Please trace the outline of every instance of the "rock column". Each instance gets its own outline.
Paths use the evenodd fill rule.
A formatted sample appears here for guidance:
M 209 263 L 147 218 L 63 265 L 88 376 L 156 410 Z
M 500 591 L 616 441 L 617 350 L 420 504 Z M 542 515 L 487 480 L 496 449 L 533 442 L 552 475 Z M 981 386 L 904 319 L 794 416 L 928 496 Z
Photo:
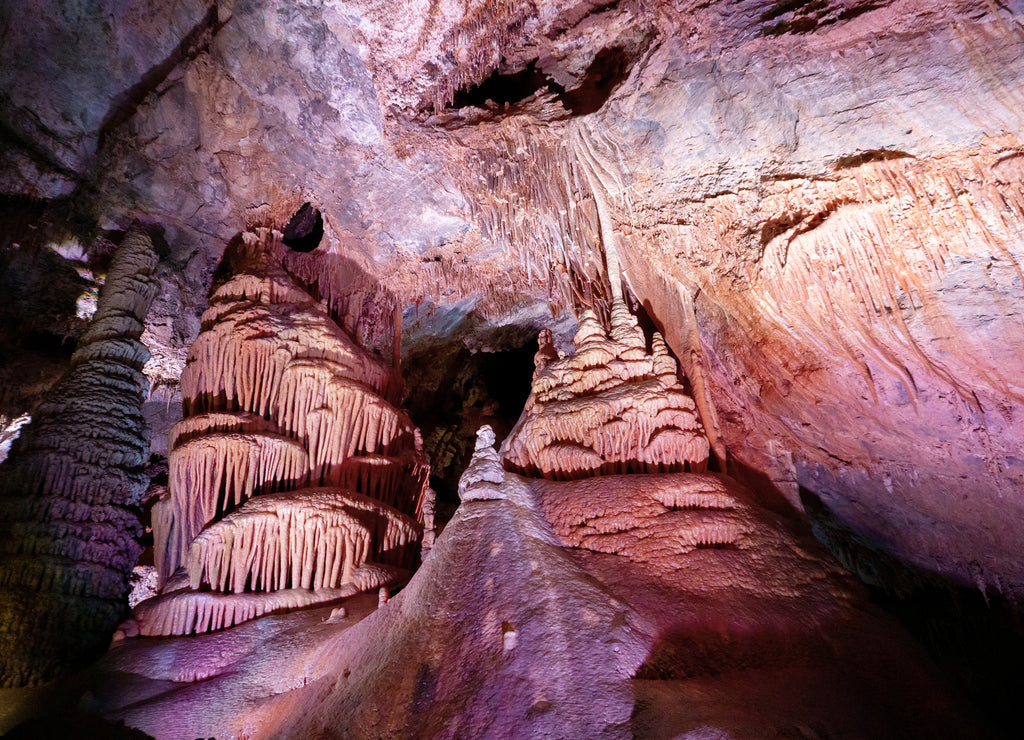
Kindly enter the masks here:
M 149 481 L 143 470 L 148 457 L 149 434 L 140 409 L 149 387 L 142 369 L 150 354 L 140 340 L 144 319 L 159 288 L 154 276 L 158 261 L 148 235 L 132 230 L 115 255 L 99 299 L 98 309 L 71 360 L 71 367 L 50 392 L 0 468 L 0 688 L 41 685 L 95 657 L 104 650 L 127 609 L 128 578 L 142 550 L 137 541 L 141 531 L 136 509 Z

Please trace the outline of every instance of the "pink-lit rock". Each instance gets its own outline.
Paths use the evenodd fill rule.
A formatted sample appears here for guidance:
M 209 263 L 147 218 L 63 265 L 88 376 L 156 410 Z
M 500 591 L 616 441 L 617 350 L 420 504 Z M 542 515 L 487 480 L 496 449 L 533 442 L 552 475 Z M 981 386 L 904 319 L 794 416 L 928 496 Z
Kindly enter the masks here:
M 593 312 L 583 313 L 575 339 L 575 353 L 560 359 L 552 354 L 549 335 L 542 337 L 530 399 L 519 422 L 503 444 L 502 455 L 512 469 L 555 479 L 569 479 L 609 473 L 705 470 L 710 448 L 692 401 L 678 381 L 675 364 L 660 336 L 655 337 L 652 354 L 645 353 L 646 339 L 636 320 L 621 302 L 614 303 L 611 314 L 611 332 L 608 336 Z
M 871 605 L 849 576 L 827 560 L 819 545 L 778 516 L 759 508 L 736 482 L 724 476 L 683 474 L 606 476 L 568 482 L 528 479 L 503 471 L 485 430 L 463 489 L 463 503 L 410 583 L 367 616 L 369 593 L 351 600 L 344 617 L 329 609 L 266 618 L 221 635 L 146 643 L 121 642 L 105 657 L 95 708 L 159 738 L 210 736 L 378 738 L 394 734 L 423 737 L 676 737 L 702 728 L 730 738 L 773 737 L 809 723 L 822 736 L 972 737 L 963 708 L 921 654 Z
M 393 391 L 391 370 L 354 342 L 333 320 L 327 308 L 304 291 L 279 264 L 283 254 L 278 235 L 263 227 L 234 241 L 233 276 L 215 290 L 181 380 L 186 416 L 170 431 L 169 490 L 153 505 L 154 555 L 164 594 L 136 606 L 133 620 L 123 627 L 124 634 L 181 634 L 222 629 L 271 612 L 324 603 L 391 583 L 415 563 L 423 528 L 419 522 L 429 488 L 418 436 L 408 418 L 383 397 Z

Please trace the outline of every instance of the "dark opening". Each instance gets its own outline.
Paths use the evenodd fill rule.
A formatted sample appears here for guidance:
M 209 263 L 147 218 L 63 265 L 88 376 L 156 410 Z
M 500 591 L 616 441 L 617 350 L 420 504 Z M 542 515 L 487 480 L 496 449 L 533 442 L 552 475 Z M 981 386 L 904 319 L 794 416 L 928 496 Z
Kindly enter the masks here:
M 575 115 L 585 115 L 595 112 L 601 108 L 611 95 L 627 77 L 632 61 L 623 47 L 610 47 L 599 52 L 588 69 L 581 86 L 565 93 L 563 103 Z
M 455 93 L 453 107 L 457 108 L 469 106 L 484 108 L 489 102 L 502 106 L 506 104 L 513 105 L 532 96 L 539 91 L 547 88 L 559 95 L 564 94 L 564 89 L 536 67 L 536 60 L 529 63 L 525 69 L 514 73 L 502 74 L 497 71 L 477 86 Z
M 312 207 L 310 202 L 306 202 L 292 217 L 286 226 L 283 233 L 283 243 L 294 251 L 307 253 L 311 252 L 319 246 L 324 234 L 323 219 L 320 211 Z
M 858 3 L 853 7 L 845 7 L 841 4 L 832 3 L 825 0 L 779 0 L 762 13 L 759 20 L 766 25 L 762 33 L 767 36 L 779 36 L 787 33 L 804 34 L 812 32 L 819 28 L 848 20 L 886 5 L 886 0 L 868 0 Z
M 449 343 L 429 346 L 411 352 L 403 362 L 403 377 L 406 389 L 404 404 L 417 427 L 421 430 L 425 451 L 431 466 L 431 486 L 437 494 L 435 521 L 439 531 L 452 516 L 459 503 L 458 482 L 473 453 L 477 428 L 488 423 L 494 430 L 499 445 L 518 420 L 530 392 L 537 344 L 536 338 L 519 347 L 490 352 L 471 352 L 456 338 Z
M 491 104 L 499 106 L 514 105 L 545 89 L 552 91 L 572 115 L 585 115 L 598 111 L 627 76 L 633 61 L 625 48 L 616 46 L 601 50 L 595 57 L 579 86 L 568 90 L 537 67 L 537 60 L 532 60 L 521 72 L 501 73 L 497 71 L 478 85 L 455 93 L 453 104 L 454 109 L 469 106 L 484 108 Z
M 882 161 L 907 158 L 912 158 L 912 155 L 904 151 L 891 149 L 879 149 L 875 150 L 868 150 L 847 156 L 841 157 L 836 161 L 835 169 L 840 169 L 860 166 L 867 163 L 875 161 Z

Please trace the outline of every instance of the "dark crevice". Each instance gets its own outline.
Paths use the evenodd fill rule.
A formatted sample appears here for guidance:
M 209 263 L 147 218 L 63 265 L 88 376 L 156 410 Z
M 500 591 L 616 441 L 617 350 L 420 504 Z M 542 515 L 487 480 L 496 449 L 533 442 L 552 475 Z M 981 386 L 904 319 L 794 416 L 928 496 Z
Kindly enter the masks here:
M 563 98 L 563 102 L 573 115 L 586 115 L 595 112 L 601 108 L 611 95 L 627 77 L 633 61 L 627 54 L 623 47 L 610 47 L 598 53 L 588 69 L 581 85 L 566 93 Z
M 784 233 L 799 223 L 805 218 L 806 214 L 802 212 L 797 212 L 793 213 L 788 213 L 776 218 L 770 219 L 763 226 L 760 233 L 760 241 L 763 248 L 771 241 L 778 236 Z
M 857 167 L 870 162 L 910 158 L 914 156 L 901 150 L 885 149 L 876 149 L 874 150 L 866 150 L 852 155 L 841 157 L 836 161 L 835 168 L 838 169 Z
M 616 46 L 601 50 L 594 58 L 580 85 L 568 90 L 538 68 L 536 59 L 532 60 L 521 71 L 504 73 L 497 71 L 478 85 L 456 92 L 452 105 L 454 109 L 473 106 L 478 108 L 511 107 L 542 92 L 553 93 L 571 115 L 586 115 L 598 111 L 627 77 L 635 59 L 624 47 Z
M 837 23 L 848 21 L 860 15 L 888 5 L 887 0 L 869 0 L 857 3 L 854 7 L 845 7 L 841 4 L 829 2 L 829 0 L 780 0 L 760 15 L 759 22 L 769 24 L 762 32 L 763 35 L 777 37 L 788 33 L 797 34 L 807 34 L 817 29 Z
M 696 545 L 697 550 L 698 549 L 730 550 L 738 551 L 740 548 L 733 542 L 701 542 Z

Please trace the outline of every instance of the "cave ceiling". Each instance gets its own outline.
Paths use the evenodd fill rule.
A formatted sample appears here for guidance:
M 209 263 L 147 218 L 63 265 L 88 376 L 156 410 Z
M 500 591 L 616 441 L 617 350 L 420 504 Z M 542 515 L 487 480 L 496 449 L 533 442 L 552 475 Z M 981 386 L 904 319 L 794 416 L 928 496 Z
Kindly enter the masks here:
M 1024 321 L 1024 3 L 971 0 L 867 0 L 699 2 L 560 0 L 551 3 L 435 0 L 326 2 L 113 0 L 102 2 L 38 2 L 0 7 L 0 185 L 8 227 L 5 279 L 23 303 L 4 305 L 4 340 L 16 347 L 14 322 L 74 339 L 84 326 L 42 312 L 49 277 L 77 264 L 82 282 L 102 273 L 113 241 L 137 219 L 159 234 L 161 291 L 146 325 L 150 384 L 172 399 L 225 245 L 249 224 L 283 225 L 307 201 L 323 213 L 324 240 L 301 264 L 329 299 L 356 276 L 392 292 L 403 310 L 405 353 L 453 340 L 475 352 L 506 348 L 555 323 L 564 342 L 584 307 L 607 319 L 618 284 L 606 266 L 612 249 L 626 297 L 661 332 L 689 381 L 717 465 L 755 484 L 773 507 L 815 513 L 837 552 L 873 551 L 960 584 L 1012 594 L 1024 591 Z M 36 390 L 11 360 L 6 367 L 5 423 L 30 409 Z M 65 293 L 83 289 L 71 275 Z

